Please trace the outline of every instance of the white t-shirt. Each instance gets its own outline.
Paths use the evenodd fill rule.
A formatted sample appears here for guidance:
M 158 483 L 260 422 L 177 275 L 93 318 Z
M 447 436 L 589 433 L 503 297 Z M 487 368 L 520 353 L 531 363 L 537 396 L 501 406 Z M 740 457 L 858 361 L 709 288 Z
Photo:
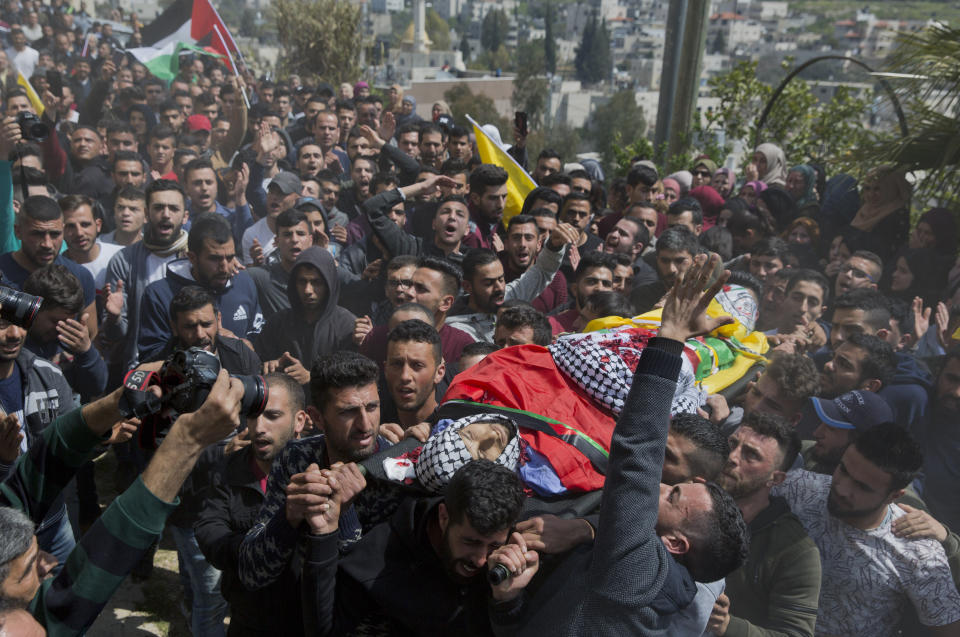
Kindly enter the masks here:
M 18 53 L 13 47 L 7 50 L 8 57 L 13 66 L 22 73 L 24 77 L 28 79 L 32 77 L 35 68 L 39 61 L 39 54 L 37 50 L 28 46 Z
M 263 254 L 265 258 L 276 250 L 276 245 L 274 241 L 275 235 L 270 229 L 267 223 L 267 218 L 264 217 L 245 230 L 242 239 L 242 260 L 244 264 L 252 264 L 253 262 L 250 256 L 250 249 L 255 238 L 263 249 Z
M 90 272 L 94 279 L 97 292 L 100 293 L 103 289 L 105 282 L 106 269 L 112 257 L 124 247 L 116 244 L 102 242 L 99 238 L 97 242 L 100 248 L 99 256 L 94 260 L 88 263 L 84 263 L 80 264 Z
M 783 484 L 773 489 L 773 494 L 787 498 L 789 505 L 819 549 L 822 565 L 822 581 L 816 629 L 816 635 L 830 635 L 883 637 L 895 635 L 907 603 L 912 605 L 921 623 L 928 626 L 940 626 L 960 621 L 960 597 L 955 586 L 943 547 L 933 539 L 911 540 L 897 538 L 891 531 L 892 521 L 907 514 L 896 505 L 889 505 L 886 518 L 877 528 L 865 531 L 853 527 L 828 513 L 827 503 L 832 477 L 803 470 L 791 470 Z

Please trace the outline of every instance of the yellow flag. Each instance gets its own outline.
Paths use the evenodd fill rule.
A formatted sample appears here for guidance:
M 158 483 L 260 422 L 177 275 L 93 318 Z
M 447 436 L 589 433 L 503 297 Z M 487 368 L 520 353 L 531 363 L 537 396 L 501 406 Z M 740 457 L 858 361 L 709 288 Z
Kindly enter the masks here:
M 514 158 L 484 132 L 480 126 L 468 114 L 467 118 L 473 126 L 478 150 L 483 163 L 496 165 L 507 171 L 509 177 L 507 183 L 507 198 L 503 215 L 504 224 L 521 211 L 525 198 L 537 185 L 529 174 L 518 164 Z
M 26 92 L 28 98 L 38 117 L 44 113 L 44 107 L 43 102 L 29 82 L 19 70 L 17 76 L 17 84 L 21 86 Z

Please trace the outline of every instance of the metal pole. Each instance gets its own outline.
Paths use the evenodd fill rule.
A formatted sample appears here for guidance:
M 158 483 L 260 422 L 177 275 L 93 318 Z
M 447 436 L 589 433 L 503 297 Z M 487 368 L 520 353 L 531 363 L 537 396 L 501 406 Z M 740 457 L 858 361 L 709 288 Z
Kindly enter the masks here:
M 667 142 L 667 158 L 680 154 L 690 145 L 690 130 L 696 111 L 696 106 L 699 90 L 701 65 L 705 48 L 710 6 L 709 0 L 691 0 L 686 13 L 682 50 L 679 65 L 679 71 L 673 115 Z
M 656 163 L 662 164 L 666 156 L 664 149 L 671 128 L 680 58 L 682 50 L 685 20 L 688 0 L 671 0 L 669 8 L 665 34 L 665 38 L 654 145 Z

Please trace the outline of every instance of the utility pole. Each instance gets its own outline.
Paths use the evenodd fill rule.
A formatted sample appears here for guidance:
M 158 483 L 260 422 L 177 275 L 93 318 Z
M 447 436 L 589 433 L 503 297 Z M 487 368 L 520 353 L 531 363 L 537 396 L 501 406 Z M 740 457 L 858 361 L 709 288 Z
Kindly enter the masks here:
M 710 6 L 709 0 L 672 0 L 668 14 L 655 139 L 656 160 L 662 165 L 667 159 L 680 153 L 689 141 L 690 130 L 697 100 L 702 59 L 705 48 Z

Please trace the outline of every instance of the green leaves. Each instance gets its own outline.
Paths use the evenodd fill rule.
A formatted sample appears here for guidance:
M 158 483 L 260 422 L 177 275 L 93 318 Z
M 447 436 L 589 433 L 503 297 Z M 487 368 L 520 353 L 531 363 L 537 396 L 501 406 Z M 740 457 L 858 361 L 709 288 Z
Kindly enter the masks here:
M 294 73 L 309 76 L 318 75 L 335 85 L 344 82 L 353 83 L 361 74 L 362 41 L 359 29 L 360 9 L 353 4 L 334 0 L 275 0 L 272 7 L 279 38 L 284 46 L 284 53 L 279 62 L 281 74 Z

